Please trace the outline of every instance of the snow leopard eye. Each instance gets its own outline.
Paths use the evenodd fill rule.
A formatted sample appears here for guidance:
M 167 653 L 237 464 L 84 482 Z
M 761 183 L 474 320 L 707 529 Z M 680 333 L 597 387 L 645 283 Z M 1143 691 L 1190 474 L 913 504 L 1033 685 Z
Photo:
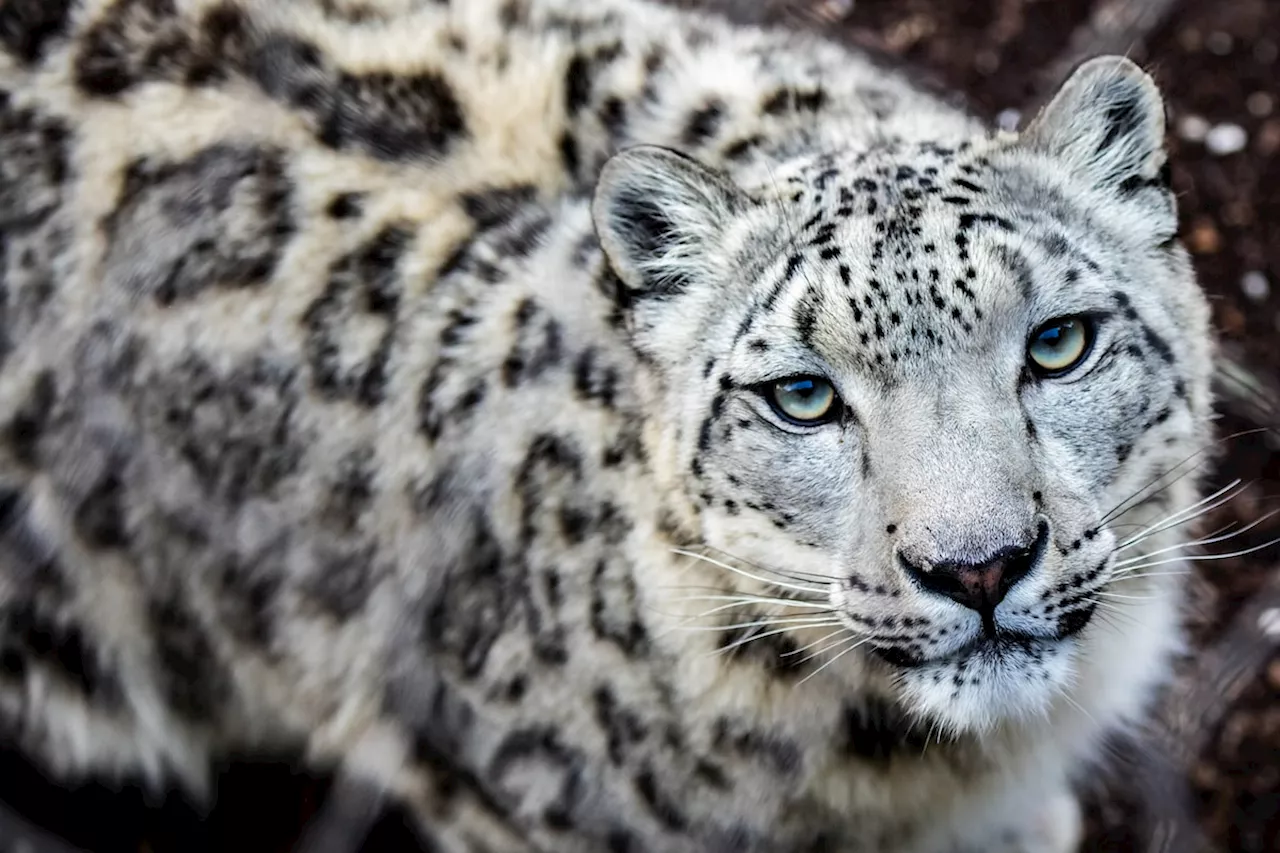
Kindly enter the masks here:
M 1069 371 L 1083 361 L 1090 351 L 1094 337 L 1094 329 L 1092 321 L 1088 317 L 1077 316 L 1054 319 L 1044 324 L 1032 333 L 1028 345 L 1028 355 L 1033 370 L 1038 374 L 1045 377 L 1059 376 Z
M 808 426 L 826 423 L 833 419 L 837 409 L 835 403 L 837 396 L 831 383 L 821 377 L 811 376 L 796 376 L 776 381 L 768 387 L 766 396 L 777 415 L 795 424 Z

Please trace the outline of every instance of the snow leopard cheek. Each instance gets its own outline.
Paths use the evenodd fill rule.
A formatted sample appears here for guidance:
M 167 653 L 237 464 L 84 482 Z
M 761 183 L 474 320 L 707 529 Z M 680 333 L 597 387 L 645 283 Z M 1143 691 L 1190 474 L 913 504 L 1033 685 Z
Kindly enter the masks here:
M 786 432 L 760 413 L 761 404 L 738 395 L 722 404 L 719 415 L 710 419 L 689 466 L 688 489 L 707 522 L 719 518 L 717 529 L 766 531 L 780 542 L 789 542 L 834 551 L 846 548 L 852 510 L 862 498 L 864 487 L 864 445 L 855 424 L 830 423 L 810 432 Z
M 1091 493 L 1100 496 L 1107 492 L 1131 470 L 1158 467 L 1170 440 L 1178 443 L 1179 423 L 1187 414 L 1185 385 L 1167 349 L 1135 323 L 1122 321 L 1099 364 L 1085 380 L 1062 387 L 1047 383 L 1023 397 L 1029 423 L 1033 425 L 1037 443 L 1053 451 L 1057 464 L 1074 471 Z

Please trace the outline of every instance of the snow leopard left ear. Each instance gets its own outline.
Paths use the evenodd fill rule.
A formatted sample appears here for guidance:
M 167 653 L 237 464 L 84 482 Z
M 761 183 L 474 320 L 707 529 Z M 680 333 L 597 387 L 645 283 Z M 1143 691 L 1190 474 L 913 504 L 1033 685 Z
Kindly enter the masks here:
M 1102 56 L 1082 63 L 1020 136 L 1023 144 L 1052 155 L 1069 169 L 1099 189 L 1114 191 L 1128 197 L 1144 190 L 1168 190 L 1168 175 L 1165 142 L 1165 109 L 1161 95 L 1153 79 L 1131 60 L 1118 56 Z
M 718 251 L 726 224 L 749 204 L 746 196 L 728 177 L 679 152 L 657 146 L 646 145 L 629 148 L 613 156 L 603 168 L 593 199 L 592 214 L 601 246 L 632 300 L 671 300 L 718 278 Z

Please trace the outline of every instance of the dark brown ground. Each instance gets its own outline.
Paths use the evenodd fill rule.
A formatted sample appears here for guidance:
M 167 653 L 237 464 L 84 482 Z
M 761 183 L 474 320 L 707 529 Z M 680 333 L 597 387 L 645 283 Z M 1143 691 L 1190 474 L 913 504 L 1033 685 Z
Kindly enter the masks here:
M 841 38 L 904 58 L 941 83 L 968 95 L 976 109 L 991 117 L 1041 102 L 1072 60 L 1097 52 L 1124 51 L 1154 71 L 1171 109 L 1175 185 L 1181 197 L 1185 237 L 1213 301 L 1216 324 L 1239 375 L 1263 387 L 1262 393 L 1242 393 L 1239 382 L 1224 377 L 1221 433 L 1280 425 L 1280 248 L 1280 2 L 1273 0 L 781 0 L 673 0 L 688 5 L 716 6 L 741 19 L 821 27 Z M 1150 849 L 1182 851 L 1198 829 L 1213 850 L 1280 851 L 1280 640 L 1258 629 L 1258 616 L 1280 603 L 1280 555 L 1274 547 L 1247 557 L 1202 563 L 1195 604 L 1196 652 L 1167 704 L 1166 726 L 1153 736 L 1154 748 L 1118 750 L 1109 772 L 1098 774 L 1090 797 L 1090 850 L 1144 850 L 1151 829 L 1180 829 L 1173 842 Z M 282 762 L 235 765 L 222 780 L 217 808 L 206 821 L 178 801 L 148 809 L 133 789 L 116 796 L 94 786 L 71 795 L 46 787 L 30 769 L 5 758 L 0 761 L 0 798 L 75 844 L 96 851 L 233 851 L 243 853 L 291 850 L 300 829 L 324 801 L 329 781 L 305 777 Z M 1280 444 L 1274 431 L 1225 440 L 1215 483 L 1239 477 L 1258 481 L 1244 495 L 1216 513 L 1209 530 L 1233 520 L 1247 522 L 1280 505 Z M 1219 156 L 1178 132 L 1193 119 L 1237 124 L 1248 133 L 1244 151 Z M 384 817 L 363 850 L 416 850 L 397 814 Z M 1259 544 L 1280 533 L 1280 525 L 1270 523 L 1229 543 L 1232 549 Z M 1106 25 L 1115 10 L 1139 22 L 1117 33 Z M 1246 293 L 1246 274 L 1269 285 Z M 1185 807 L 1178 798 L 1181 781 L 1189 785 Z M 1105 26 L 1088 28 L 1092 15 Z

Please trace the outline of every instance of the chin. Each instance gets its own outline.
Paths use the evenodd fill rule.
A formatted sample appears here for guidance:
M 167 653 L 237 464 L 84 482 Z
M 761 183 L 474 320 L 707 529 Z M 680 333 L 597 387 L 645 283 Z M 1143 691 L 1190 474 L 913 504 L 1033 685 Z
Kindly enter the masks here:
M 895 664 L 902 704 L 923 719 L 929 719 L 955 737 L 985 733 L 1010 724 L 1047 721 L 1054 705 L 1071 692 L 1079 643 L 1076 638 L 1041 638 L 1011 636 L 994 638 L 983 637 L 940 659 Z

